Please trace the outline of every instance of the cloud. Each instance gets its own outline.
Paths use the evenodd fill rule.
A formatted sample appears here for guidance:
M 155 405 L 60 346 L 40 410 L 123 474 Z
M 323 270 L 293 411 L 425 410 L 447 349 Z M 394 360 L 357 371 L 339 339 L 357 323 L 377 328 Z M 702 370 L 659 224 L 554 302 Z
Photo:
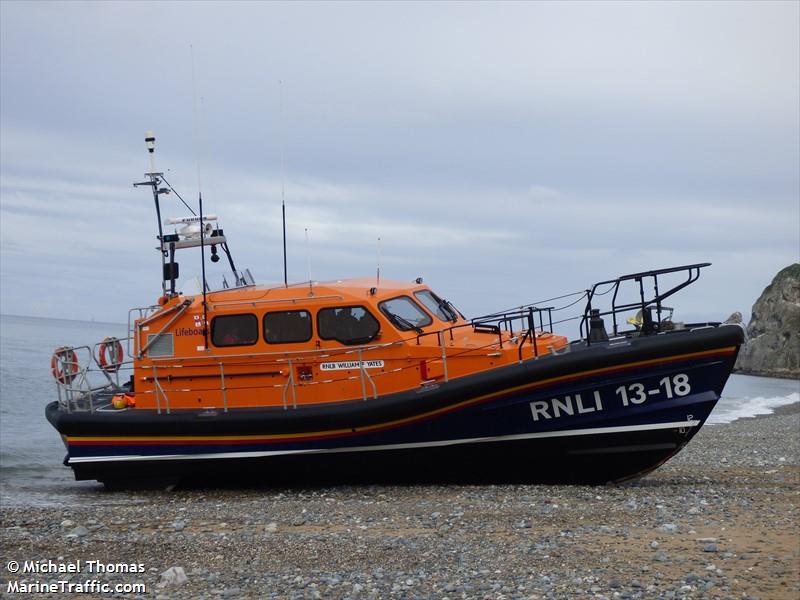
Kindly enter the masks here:
M 470 315 L 586 287 L 593 281 L 657 266 L 713 260 L 715 268 L 686 297 L 695 314 L 748 308 L 775 271 L 798 258 L 800 175 L 800 97 L 800 7 L 795 3 L 604 3 L 453 4 L 245 3 L 222 6 L 203 3 L 0 3 L 0 211 L 1 311 L 118 321 L 129 304 L 150 304 L 160 291 L 152 197 L 130 186 L 149 168 L 142 142 L 144 130 L 155 129 L 158 141 L 157 165 L 186 200 L 195 205 L 200 178 L 207 211 L 219 214 L 239 266 L 249 266 L 260 280 L 282 281 L 280 201 L 285 188 L 290 279 L 307 278 L 305 229 L 309 229 L 312 277 L 323 280 L 375 272 L 380 236 L 384 276 L 410 280 L 421 275 Z M 163 197 L 163 216 L 183 216 L 186 210 L 174 195 Z M 187 279 L 200 267 L 196 255 L 183 254 L 181 271 Z M 194 48 L 198 117 L 194 119 L 190 43 Z

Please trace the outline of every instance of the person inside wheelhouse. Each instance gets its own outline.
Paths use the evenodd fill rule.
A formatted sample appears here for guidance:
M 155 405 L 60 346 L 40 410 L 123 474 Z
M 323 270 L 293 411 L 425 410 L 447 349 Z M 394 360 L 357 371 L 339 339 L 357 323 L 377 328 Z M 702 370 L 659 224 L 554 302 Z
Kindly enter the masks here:
M 321 309 L 317 315 L 319 337 L 324 340 L 335 340 L 346 345 L 356 345 L 369 342 L 376 337 L 380 329 L 380 324 L 368 310 L 361 306 L 348 306 Z

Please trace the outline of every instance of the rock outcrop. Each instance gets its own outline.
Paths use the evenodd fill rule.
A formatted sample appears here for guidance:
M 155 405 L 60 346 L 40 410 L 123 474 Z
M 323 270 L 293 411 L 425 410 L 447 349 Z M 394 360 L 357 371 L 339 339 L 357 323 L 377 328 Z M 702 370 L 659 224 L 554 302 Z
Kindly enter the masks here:
M 753 305 L 751 318 L 747 330 L 749 341 L 742 349 L 736 364 L 736 370 L 743 373 L 776 377 L 796 378 L 800 379 L 800 263 L 796 263 L 781 270 Z

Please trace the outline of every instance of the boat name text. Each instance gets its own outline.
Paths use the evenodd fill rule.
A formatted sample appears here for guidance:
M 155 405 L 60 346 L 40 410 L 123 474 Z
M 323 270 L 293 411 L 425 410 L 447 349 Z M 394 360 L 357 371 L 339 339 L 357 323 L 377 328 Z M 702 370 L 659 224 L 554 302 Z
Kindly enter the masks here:
M 345 361 L 322 363 L 320 365 L 320 370 L 325 371 L 359 369 L 363 367 L 364 369 L 384 368 L 384 360 L 367 360 L 365 361 Z
M 572 416 L 604 411 L 603 399 L 600 390 L 593 390 L 588 393 L 578 393 L 548 400 L 539 400 L 529 403 L 534 421 L 557 418 L 566 415 Z M 614 394 L 621 399 L 623 407 L 642 404 L 652 397 L 664 397 L 668 399 L 685 396 L 691 393 L 691 388 L 688 375 L 683 372 L 670 377 L 664 377 L 658 382 L 658 386 L 648 389 L 645 384 L 637 382 L 617 387 Z

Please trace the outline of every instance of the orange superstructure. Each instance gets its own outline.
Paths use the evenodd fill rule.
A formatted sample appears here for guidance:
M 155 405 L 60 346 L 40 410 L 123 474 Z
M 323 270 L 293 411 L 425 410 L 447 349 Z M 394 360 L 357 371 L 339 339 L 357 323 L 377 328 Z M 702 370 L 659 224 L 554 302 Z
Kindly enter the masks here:
M 378 289 L 373 278 L 329 282 L 270 287 L 251 286 L 208 293 L 205 324 L 202 297 L 175 295 L 150 315 L 137 321 L 134 328 L 134 383 L 137 409 L 182 409 L 281 406 L 352 401 L 409 390 L 515 363 L 532 357 L 562 350 L 568 340 L 548 332 L 513 332 L 494 327 L 481 330 L 423 284 L 382 281 Z

